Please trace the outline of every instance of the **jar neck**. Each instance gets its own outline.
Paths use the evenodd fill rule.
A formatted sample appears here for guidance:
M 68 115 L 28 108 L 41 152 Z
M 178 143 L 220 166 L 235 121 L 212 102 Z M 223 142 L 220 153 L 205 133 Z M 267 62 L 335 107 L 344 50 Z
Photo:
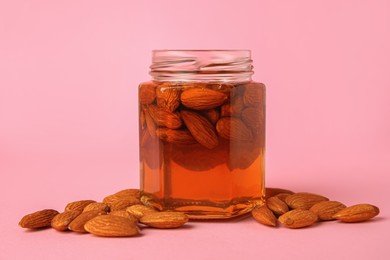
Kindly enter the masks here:
M 251 81 L 251 77 L 253 73 L 251 54 L 249 50 L 153 50 L 152 63 L 150 67 L 150 74 L 155 81 L 165 81 L 204 82 L 244 82 Z

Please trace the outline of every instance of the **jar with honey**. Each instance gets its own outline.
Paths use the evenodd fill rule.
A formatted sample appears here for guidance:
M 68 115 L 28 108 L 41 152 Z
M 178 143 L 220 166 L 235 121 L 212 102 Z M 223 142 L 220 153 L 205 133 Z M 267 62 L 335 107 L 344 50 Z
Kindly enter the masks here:
M 150 74 L 153 80 L 140 84 L 139 89 L 140 176 L 143 202 L 160 210 L 185 212 L 191 219 L 219 219 L 235 217 L 251 211 L 255 206 L 263 204 L 264 200 L 265 148 L 265 85 L 252 81 L 253 69 L 250 50 L 154 50 Z

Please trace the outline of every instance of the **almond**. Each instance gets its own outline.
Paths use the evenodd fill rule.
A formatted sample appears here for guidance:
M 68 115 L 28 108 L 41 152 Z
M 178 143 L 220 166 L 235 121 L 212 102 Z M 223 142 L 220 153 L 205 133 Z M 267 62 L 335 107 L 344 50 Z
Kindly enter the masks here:
M 157 101 L 157 105 L 165 110 L 172 112 L 173 112 L 179 107 L 180 103 L 180 95 L 181 91 L 179 87 L 172 86 L 171 84 L 164 84 L 162 85 L 157 87 L 156 92 Z
M 83 211 L 84 208 L 88 205 L 97 201 L 92 200 L 81 200 L 79 201 L 75 201 L 67 204 L 65 208 L 65 211 Z
M 240 119 L 232 117 L 224 117 L 220 119 L 219 119 L 216 125 L 216 129 L 219 135 L 220 136 L 226 139 L 240 141 L 249 141 L 253 140 L 253 136 L 250 129 L 243 123 Z
M 159 212 L 154 209 L 149 207 L 148 207 L 144 205 L 134 205 L 127 208 L 126 211 L 134 216 L 139 219 L 148 214 Z
M 59 214 L 59 212 L 55 210 L 51 209 L 47 209 L 39 211 L 27 215 L 22 218 L 19 223 L 19 226 L 23 228 L 29 228 L 33 229 L 38 228 L 49 227 L 51 224 L 52 219 L 57 215 Z
M 207 110 L 215 108 L 223 104 L 227 100 L 227 96 L 221 92 L 206 88 L 191 88 L 182 92 L 181 97 L 181 101 L 183 105 L 189 108 L 197 110 Z
M 96 210 L 92 211 L 90 211 L 84 212 L 82 213 L 78 216 L 68 225 L 68 229 L 73 231 L 76 232 L 83 233 L 88 232 L 84 229 L 84 225 L 90 220 L 100 215 L 103 215 L 108 214 L 104 211 Z
M 333 218 L 337 219 L 343 222 L 351 223 L 356 222 L 360 222 L 368 220 L 378 215 L 380 211 L 379 208 L 373 205 L 369 204 L 357 204 L 343 209 L 333 215 Z
M 265 92 L 265 85 L 261 83 L 249 83 L 244 86 L 243 103 L 244 101 L 245 106 L 261 106 L 264 104 Z
M 182 123 L 181 119 L 178 114 L 173 113 L 165 110 L 160 109 L 156 106 L 155 105 L 151 105 L 148 107 L 148 111 L 150 115 L 154 121 L 158 126 L 163 126 L 172 129 L 176 129 L 181 127 Z
M 265 188 L 265 194 L 266 198 L 272 197 L 277 195 L 281 193 L 284 193 L 293 194 L 295 193 L 291 191 L 286 189 L 278 188 Z
M 140 199 L 141 194 L 139 189 L 125 189 L 127 190 L 122 190 L 118 192 L 105 197 L 104 199 L 103 197 L 103 202 L 109 205 L 111 203 L 118 200 L 135 199 Z
M 257 207 L 254 209 L 253 209 L 251 213 L 254 219 L 260 223 L 266 225 L 275 227 L 277 224 L 277 220 L 275 216 L 271 210 L 265 205 Z
M 148 110 L 146 109 L 145 108 L 144 112 L 146 124 L 150 137 L 154 138 L 155 136 L 156 138 L 156 126 L 153 119 L 152 118 Z
M 284 225 L 289 228 L 293 228 L 293 229 L 297 228 L 301 228 L 309 226 L 315 223 L 318 219 L 317 215 L 314 213 L 308 210 L 300 209 L 294 209 L 284 214 L 279 217 L 279 221 Z
M 274 196 L 277 197 L 282 201 L 285 202 L 285 199 L 292 194 L 288 193 L 280 193 Z
M 270 198 L 269 198 L 266 203 L 269 209 L 273 211 L 276 215 L 282 215 L 289 211 L 289 209 L 286 203 L 279 199 L 279 198 L 275 196 Z
M 140 144 L 141 147 L 145 147 L 148 142 L 149 141 L 151 137 L 148 130 L 146 129 L 147 130 L 143 129 L 141 133 Z
M 115 200 L 109 203 L 111 211 L 124 210 L 128 207 L 133 205 L 142 204 L 142 203 L 139 199 L 135 198 L 126 198 L 128 199 L 123 199 Z
M 215 148 L 219 143 L 214 127 L 206 118 L 195 112 L 183 110 L 180 113 L 180 114 L 185 124 L 190 132 L 197 142 L 209 149 Z
M 51 227 L 59 231 L 63 231 L 68 230 L 68 227 L 71 222 L 78 216 L 82 213 L 79 211 L 66 211 L 57 215 L 52 219 L 51 223 Z
M 197 143 L 197 142 L 188 130 L 175 130 L 167 128 L 158 128 L 156 131 L 157 136 L 162 140 L 171 143 L 184 145 L 193 144 Z
M 92 203 L 86 206 L 83 210 L 83 212 L 94 210 L 99 210 L 107 212 L 111 211 L 110 210 L 110 208 L 108 204 L 100 202 L 95 202 L 93 203 Z
M 209 110 L 201 111 L 200 113 L 205 117 L 206 117 L 214 126 L 220 117 L 220 113 L 215 109 L 211 109 Z
M 140 234 L 139 228 L 135 222 L 127 218 L 117 216 L 109 215 L 102 216 L 98 216 L 88 221 L 85 225 L 85 230 L 90 233 L 98 236 L 109 237 L 125 237 L 136 236 Z
M 232 99 L 232 101 L 221 106 L 221 117 L 234 116 L 240 116 L 242 109 L 243 111 L 244 105 L 242 99 L 239 97 L 235 97 L 237 98 Z
M 292 209 L 304 209 L 308 210 L 309 209 L 315 204 L 322 201 L 328 201 L 329 199 L 323 196 L 311 193 L 303 192 L 299 192 L 301 193 L 296 193 L 292 195 L 286 197 L 285 201 L 288 206 Z
M 314 204 L 310 209 L 310 211 L 314 212 L 319 218 L 321 220 L 334 220 L 333 216 L 338 212 L 346 207 L 345 205 L 337 201 L 321 201 L 321 202 Z
M 140 85 L 139 90 L 139 102 L 143 105 L 148 105 L 152 103 L 155 100 L 156 96 L 156 85 L 152 82 L 148 82 Z
M 257 131 L 263 128 L 265 120 L 264 119 L 264 114 L 263 110 L 258 108 L 248 107 L 243 110 L 241 114 L 241 117 L 244 123 L 252 129 Z
M 122 217 L 131 219 L 132 221 L 137 222 L 138 222 L 138 218 L 128 212 L 129 211 L 123 210 L 117 210 L 119 211 L 114 211 L 109 213 L 109 215 Z
M 140 218 L 140 222 L 148 226 L 156 228 L 163 228 L 161 229 L 170 228 L 176 228 L 181 226 L 185 224 L 189 220 L 187 215 L 184 214 L 179 212 L 157 212 L 155 213 L 147 214 Z
M 227 83 L 222 84 L 218 84 L 218 83 L 216 84 L 207 84 L 206 87 L 213 90 L 217 91 L 221 93 L 223 93 L 229 98 L 235 97 L 236 95 L 236 89 L 235 85 L 231 84 L 225 84 Z

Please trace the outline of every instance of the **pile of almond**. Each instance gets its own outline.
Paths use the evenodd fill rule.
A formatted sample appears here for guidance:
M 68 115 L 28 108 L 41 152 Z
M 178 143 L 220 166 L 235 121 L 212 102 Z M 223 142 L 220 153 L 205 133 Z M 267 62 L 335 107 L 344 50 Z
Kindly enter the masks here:
M 162 212 L 146 206 L 140 201 L 140 191 L 136 189 L 126 189 L 105 197 L 101 203 L 93 200 L 82 200 L 68 203 L 62 213 L 50 208 L 25 215 L 19 222 L 19 227 L 32 229 L 50 227 L 60 231 L 70 230 L 75 232 L 92 234 L 105 237 L 126 237 L 139 235 L 141 226 L 147 226 L 155 228 L 177 228 L 182 226 L 190 220 L 184 213 L 176 212 Z M 379 214 L 379 209 L 375 206 L 368 204 L 359 204 L 348 207 L 341 203 L 316 194 L 303 192 L 295 193 L 288 190 L 276 188 L 266 188 L 266 203 L 252 210 L 252 217 L 262 224 L 275 227 L 278 219 L 283 225 L 289 228 L 302 228 L 312 225 L 318 221 L 337 220 L 344 222 L 359 222 L 368 220 Z
M 97 202 L 93 200 L 83 200 L 72 202 L 67 204 L 63 212 L 59 213 L 58 211 L 51 209 L 46 209 L 24 216 L 18 224 L 23 228 L 32 228 L 30 229 L 51 227 L 59 231 L 69 230 L 81 233 L 90 233 L 98 236 L 109 237 L 121 237 L 136 236 L 140 234 L 140 224 L 156 228 L 176 228 L 181 226 L 188 222 L 188 216 L 182 213 L 176 212 L 160 212 L 153 209 L 142 204 L 140 200 L 140 191 L 137 189 L 126 189 L 105 197 L 102 202 Z
M 288 190 L 276 188 L 266 188 L 266 203 L 263 205 L 255 208 L 251 211 L 253 218 L 262 224 L 275 227 L 277 224 L 277 219 L 285 226 L 289 228 L 301 228 L 310 226 L 319 221 L 337 220 L 350 223 L 366 221 L 378 215 L 379 213 L 379 208 L 369 204 L 359 204 L 347 207 L 343 203 L 336 201 L 331 201 L 326 197 L 316 194 L 305 192 L 294 193 Z

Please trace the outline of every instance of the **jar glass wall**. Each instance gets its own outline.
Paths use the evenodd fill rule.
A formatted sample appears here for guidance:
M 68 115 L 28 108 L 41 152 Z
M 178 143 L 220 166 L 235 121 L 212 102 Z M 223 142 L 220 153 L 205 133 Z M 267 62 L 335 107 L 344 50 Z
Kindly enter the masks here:
M 250 52 L 245 50 L 177 51 L 154 51 L 151 73 L 154 80 L 140 84 L 139 90 L 140 162 L 142 199 L 144 203 L 159 209 L 184 212 L 194 219 L 230 218 L 248 212 L 254 207 L 263 203 L 264 192 L 265 134 L 265 85 L 251 81 L 252 69 Z

